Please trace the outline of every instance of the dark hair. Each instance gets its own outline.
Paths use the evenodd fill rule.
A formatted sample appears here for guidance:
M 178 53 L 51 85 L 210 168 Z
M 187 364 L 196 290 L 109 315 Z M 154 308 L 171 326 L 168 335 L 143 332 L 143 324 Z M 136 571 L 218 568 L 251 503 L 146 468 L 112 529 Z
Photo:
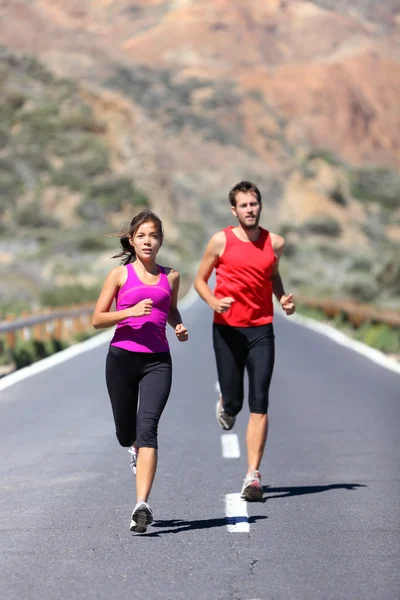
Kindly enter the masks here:
M 139 227 L 143 224 L 149 222 L 154 223 L 162 245 L 163 237 L 163 227 L 161 219 L 151 211 L 145 210 L 134 216 L 129 226 L 117 234 L 120 239 L 120 243 L 122 251 L 118 254 L 113 256 L 112 258 L 122 258 L 121 264 L 126 265 L 135 261 L 136 259 L 136 254 L 134 249 L 129 240 L 131 238 L 135 235 Z
M 236 198 L 237 194 L 241 192 L 246 193 L 250 193 L 254 195 L 257 199 L 260 204 L 262 199 L 260 191 L 254 183 L 247 181 L 241 181 L 232 188 L 229 193 L 229 201 L 232 206 L 236 206 Z

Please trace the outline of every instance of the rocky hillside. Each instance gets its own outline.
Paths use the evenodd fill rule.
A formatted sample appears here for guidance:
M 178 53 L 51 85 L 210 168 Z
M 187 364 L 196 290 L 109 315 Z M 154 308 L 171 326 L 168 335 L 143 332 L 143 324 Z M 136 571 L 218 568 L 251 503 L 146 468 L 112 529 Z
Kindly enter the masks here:
M 363 0 L 352 2 L 273 0 L 268 2 L 219 0 L 70 0 L 0 0 L 0 43 L 16 54 L 32 55 L 56 77 L 75 81 L 74 90 L 97 126 L 91 133 L 109 161 L 101 174 L 84 174 L 85 186 L 100 186 L 111 174 L 142 191 L 164 220 L 173 258 L 184 262 L 187 270 L 194 264 L 208 234 L 227 222 L 227 190 L 243 177 L 257 181 L 265 199 L 264 224 L 286 234 L 289 244 L 284 268 L 293 288 L 308 293 L 348 294 L 367 301 L 395 305 L 400 303 L 398 283 L 400 224 L 399 194 L 400 141 L 400 2 Z M 83 201 L 98 228 L 120 219 L 119 208 L 97 216 L 101 202 L 111 202 L 115 192 L 105 188 L 100 202 L 95 194 L 70 183 L 64 188 L 66 212 L 58 201 L 54 203 L 54 214 L 69 213 L 74 220 Z M 52 159 L 50 179 L 41 180 L 47 195 L 52 193 L 54 170 L 69 171 L 64 165 L 73 160 L 66 145 L 62 164 Z M 24 205 L 28 191 L 26 177 L 18 202 Z M 67 103 L 62 119 L 70 119 Z M 62 216 L 61 227 L 69 226 Z M 44 154 L 52 153 L 46 144 Z

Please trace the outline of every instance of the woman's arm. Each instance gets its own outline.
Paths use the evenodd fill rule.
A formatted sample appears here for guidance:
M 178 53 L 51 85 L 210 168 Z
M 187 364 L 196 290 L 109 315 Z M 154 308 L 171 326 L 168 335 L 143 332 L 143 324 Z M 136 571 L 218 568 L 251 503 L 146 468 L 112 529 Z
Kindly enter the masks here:
M 129 317 L 146 315 L 150 314 L 152 306 L 152 299 L 146 299 L 133 306 L 123 310 L 110 312 L 112 304 L 121 285 L 122 279 L 125 274 L 125 270 L 123 266 L 112 269 L 107 276 L 96 304 L 92 319 L 92 324 L 95 329 L 101 329 L 110 327 L 115 325 Z
M 178 300 L 178 295 L 180 283 L 180 276 L 178 272 L 172 269 L 171 270 L 168 277 L 172 290 L 171 300 L 169 312 L 168 317 L 168 324 L 175 329 L 176 334 L 179 341 L 186 341 L 188 338 L 188 333 L 186 327 L 183 325 L 181 316 L 177 306 Z

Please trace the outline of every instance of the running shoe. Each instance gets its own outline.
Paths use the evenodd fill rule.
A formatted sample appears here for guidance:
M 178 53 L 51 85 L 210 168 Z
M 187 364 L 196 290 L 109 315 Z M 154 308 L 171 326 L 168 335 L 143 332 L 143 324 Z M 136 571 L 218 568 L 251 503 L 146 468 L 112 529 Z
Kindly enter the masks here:
M 222 404 L 221 399 L 217 401 L 216 408 L 216 415 L 217 421 L 221 428 L 225 430 L 229 430 L 233 428 L 236 418 L 229 415 L 224 411 Z
M 138 502 L 135 507 L 132 514 L 131 518 L 130 531 L 138 533 L 145 533 L 147 530 L 147 526 L 154 522 L 152 509 L 150 507 L 146 502 Z
M 248 473 L 245 478 L 243 484 L 241 492 L 241 498 L 248 501 L 254 501 L 261 500 L 263 496 L 263 490 L 261 484 L 261 477 L 259 471 L 254 470 Z
M 129 448 L 126 448 L 131 455 L 130 460 L 130 467 L 134 475 L 136 476 L 137 453 L 137 449 L 133 446 Z

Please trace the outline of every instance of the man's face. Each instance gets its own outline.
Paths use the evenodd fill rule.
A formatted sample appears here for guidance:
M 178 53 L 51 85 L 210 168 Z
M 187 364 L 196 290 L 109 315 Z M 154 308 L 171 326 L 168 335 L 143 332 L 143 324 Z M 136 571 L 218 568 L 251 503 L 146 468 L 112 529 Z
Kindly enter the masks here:
M 243 228 L 249 230 L 257 228 L 259 221 L 262 207 L 256 196 L 250 192 L 239 192 L 236 196 L 236 206 L 231 206 L 232 214 L 236 217 Z

